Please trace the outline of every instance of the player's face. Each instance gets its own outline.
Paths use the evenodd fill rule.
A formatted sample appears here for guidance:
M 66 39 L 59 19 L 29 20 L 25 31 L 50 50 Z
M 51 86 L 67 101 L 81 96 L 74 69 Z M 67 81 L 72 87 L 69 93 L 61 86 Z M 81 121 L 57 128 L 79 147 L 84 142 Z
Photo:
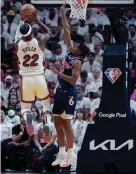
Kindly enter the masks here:
M 72 50 L 72 54 L 78 56 L 82 55 L 81 54 L 81 52 L 79 48 L 79 44 L 74 44 L 74 46 Z

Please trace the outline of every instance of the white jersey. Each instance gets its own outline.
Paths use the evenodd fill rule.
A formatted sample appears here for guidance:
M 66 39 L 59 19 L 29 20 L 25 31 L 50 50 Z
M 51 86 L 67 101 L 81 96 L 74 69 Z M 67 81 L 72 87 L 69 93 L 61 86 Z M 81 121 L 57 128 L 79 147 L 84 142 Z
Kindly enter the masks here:
M 37 39 L 34 38 L 30 41 L 26 42 L 22 40 L 18 43 L 18 51 L 17 53 L 19 61 L 19 70 L 20 68 L 19 73 L 21 75 L 33 75 L 40 74 L 44 73 L 44 68 L 43 63 L 44 59 L 43 52 L 40 48 L 38 44 L 38 43 Z

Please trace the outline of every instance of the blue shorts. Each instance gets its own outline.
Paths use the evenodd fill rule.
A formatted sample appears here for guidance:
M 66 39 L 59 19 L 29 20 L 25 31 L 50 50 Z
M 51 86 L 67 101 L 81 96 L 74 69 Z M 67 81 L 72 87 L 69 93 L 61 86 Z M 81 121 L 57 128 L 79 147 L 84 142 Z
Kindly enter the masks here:
M 77 92 L 75 88 L 70 89 L 66 91 L 65 92 L 62 88 L 58 87 L 56 91 L 55 99 L 54 101 L 53 114 L 60 115 L 64 113 L 70 115 L 74 115 L 74 113 L 77 101 Z

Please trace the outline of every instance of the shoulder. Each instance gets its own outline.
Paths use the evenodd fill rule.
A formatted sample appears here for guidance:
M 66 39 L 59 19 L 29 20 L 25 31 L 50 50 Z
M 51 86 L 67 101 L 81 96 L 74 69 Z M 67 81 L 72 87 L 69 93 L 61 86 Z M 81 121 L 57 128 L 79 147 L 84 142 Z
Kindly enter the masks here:
M 73 65 L 75 67 L 81 68 L 82 66 L 82 62 L 81 61 L 77 59 L 77 61 L 76 59 Z

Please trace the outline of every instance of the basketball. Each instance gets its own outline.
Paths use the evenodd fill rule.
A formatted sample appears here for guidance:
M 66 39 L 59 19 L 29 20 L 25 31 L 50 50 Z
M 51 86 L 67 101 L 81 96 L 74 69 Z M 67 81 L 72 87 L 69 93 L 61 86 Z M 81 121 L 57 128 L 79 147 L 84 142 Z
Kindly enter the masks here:
M 24 20 L 28 20 L 32 21 L 36 14 L 36 10 L 34 6 L 30 4 L 25 4 L 25 6 L 24 4 L 20 10 L 20 15 L 23 16 Z

